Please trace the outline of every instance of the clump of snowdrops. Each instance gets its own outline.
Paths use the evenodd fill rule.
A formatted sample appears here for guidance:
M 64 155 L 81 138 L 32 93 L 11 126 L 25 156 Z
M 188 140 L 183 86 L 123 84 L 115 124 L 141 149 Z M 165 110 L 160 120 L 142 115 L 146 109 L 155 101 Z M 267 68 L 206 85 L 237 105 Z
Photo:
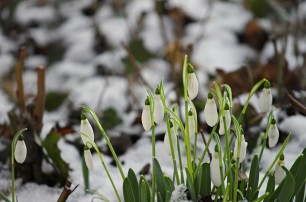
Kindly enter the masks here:
M 199 87 L 195 71 L 192 65 L 188 63 L 186 55 L 183 66 L 184 106 L 184 119 L 179 116 L 177 104 L 170 109 L 167 105 L 162 81 L 157 87 L 153 94 L 148 88 L 141 119 L 144 130 L 152 132 L 152 175 L 150 180 L 143 176 L 137 176 L 132 169 L 125 173 L 108 137 L 101 125 L 95 113 L 90 107 L 82 105 L 83 109 L 81 116 L 80 134 L 84 145 L 84 161 L 85 169 L 91 171 L 95 168 L 90 148 L 96 151 L 114 190 L 118 201 L 134 202 L 203 201 L 262 201 L 266 202 L 273 201 L 285 202 L 290 201 L 305 201 L 306 157 L 306 148 L 298 157 L 290 169 L 285 167 L 285 158 L 283 152 L 292 134 L 289 134 L 281 146 L 272 163 L 261 178 L 259 174 L 261 161 L 264 149 L 275 147 L 278 142 L 279 134 L 275 117 L 273 117 L 272 98 L 269 81 L 265 79 L 260 80 L 251 90 L 238 119 L 232 113 L 233 104 L 232 97 L 232 91 L 229 85 L 225 84 L 220 86 L 214 82 L 214 88 L 209 90 L 204 110 L 204 118 L 207 125 L 212 128 L 202 153 L 197 154 L 198 128 L 197 112 L 192 100 L 197 96 Z M 242 120 L 246 112 L 251 97 L 261 89 L 258 106 L 262 113 L 268 113 L 268 119 L 264 135 L 259 135 L 258 148 L 252 158 L 248 176 L 243 174 L 245 170 L 243 164 L 247 154 L 247 145 L 242 128 Z M 101 153 L 94 140 L 94 134 L 91 124 L 87 118 L 88 114 L 93 118 L 105 140 L 111 152 L 123 180 L 123 198 L 119 193 Z M 165 176 L 156 157 L 155 144 L 155 125 L 165 120 L 167 128 L 164 138 L 164 145 L 167 152 L 171 157 L 173 164 L 173 176 Z M 12 170 L 12 201 L 16 201 L 14 184 L 15 178 L 14 173 L 15 159 L 18 163 L 22 163 L 26 160 L 27 150 L 22 133 L 27 129 L 22 129 L 16 133 L 12 142 L 12 152 L 11 156 Z M 210 162 L 203 162 L 208 153 L 210 144 L 214 144 L 214 151 L 210 158 Z M 110 201 L 107 197 L 95 192 L 103 201 Z M 262 184 L 266 184 L 265 192 L 259 195 Z M 179 141 L 181 137 L 184 142 L 184 149 L 180 147 Z M 182 163 L 182 155 L 186 155 L 187 162 Z M 0 191 L 1 197 L 7 201 L 11 201 L 3 195 Z M 220 139 L 224 139 L 224 147 Z M 89 187 L 87 180 L 85 187 Z M 269 148 L 265 148 L 268 143 Z

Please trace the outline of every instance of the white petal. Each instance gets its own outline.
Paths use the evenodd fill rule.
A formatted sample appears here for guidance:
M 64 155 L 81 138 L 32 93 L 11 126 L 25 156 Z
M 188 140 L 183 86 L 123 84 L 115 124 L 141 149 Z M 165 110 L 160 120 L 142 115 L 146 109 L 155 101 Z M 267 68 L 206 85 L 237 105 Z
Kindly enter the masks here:
M 85 120 L 81 120 L 80 129 L 81 137 L 84 144 L 85 146 L 87 142 L 89 142 L 88 138 L 86 136 L 82 135 L 82 133 L 87 135 L 93 142 L 94 140 L 94 134 L 93 129 L 91 125 L 88 120 L 89 119 L 83 119 Z M 87 144 L 87 145 L 90 149 L 92 146 L 91 144 Z
M 168 132 L 167 131 L 164 137 L 164 144 L 166 151 L 168 155 L 171 155 L 171 148 L 169 138 Z M 171 137 L 174 151 L 176 150 L 176 137 L 173 127 L 170 129 L 171 133 Z
M 160 95 L 156 95 L 155 93 L 154 98 L 154 111 L 153 116 L 154 114 L 154 119 L 155 123 L 159 124 L 163 119 L 164 115 L 164 109 L 162 101 Z
M 220 168 L 219 164 L 218 153 L 217 155 L 216 151 L 212 157 L 212 159 L 210 165 L 210 176 L 213 183 L 216 187 L 219 187 L 222 183 Z
M 272 104 L 272 95 L 270 89 L 264 88 L 261 93 L 259 99 L 259 108 L 261 112 L 269 112 Z
M 23 141 L 18 140 L 16 144 L 15 149 L 14 156 L 16 161 L 21 164 L 22 163 L 25 161 L 27 154 L 27 148 L 25 142 Z
M 249 143 L 245 142 L 244 136 L 241 136 L 241 145 L 240 149 L 239 162 L 240 163 L 245 159 L 246 155 L 246 153 L 247 149 L 246 149 L 248 144 Z M 234 149 L 234 159 L 237 160 L 238 154 L 238 138 L 236 138 Z
M 145 105 L 142 112 L 142 117 L 141 117 L 143 128 L 144 126 L 145 131 L 149 131 L 152 125 L 151 122 L 150 109 L 150 105 Z
M 89 149 L 85 149 L 84 152 L 84 157 L 86 165 L 89 171 L 92 171 L 93 169 L 93 162 L 92 155 Z
M 188 73 L 188 78 L 187 76 L 188 82 L 188 89 L 187 87 L 189 98 L 192 100 L 197 96 L 198 92 L 198 82 L 196 76 L 196 74 L 194 73 Z
M 275 170 L 275 182 L 276 184 L 280 184 L 282 180 L 283 180 L 286 175 L 286 173 L 283 169 L 279 164 L 277 164 Z
M 219 133 L 220 135 L 224 135 L 225 134 L 224 129 L 224 124 L 223 119 L 224 118 L 220 117 L 219 126 Z
M 279 137 L 279 131 L 276 124 L 271 124 L 268 130 L 269 144 L 269 146 L 270 148 L 275 147 L 278 141 Z
M 190 142 L 192 143 L 194 142 L 195 128 L 195 123 L 194 119 L 192 115 L 190 115 L 188 116 L 189 128 L 189 132 Z
M 225 110 L 225 117 L 227 131 L 230 127 L 231 121 L 231 117 L 230 112 L 229 110 Z M 224 124 L 223 119 L 224 118 L 220 117 L 219 132 L 220 135 L 224 135 L 225 133 L 224 128 Z
M 212 127 L 217 123 L 218 117 L 217 107 L 215 102 L 213 98 L 211 99 L 207 99 L 204 111 L 204 117 L 207 124 Z

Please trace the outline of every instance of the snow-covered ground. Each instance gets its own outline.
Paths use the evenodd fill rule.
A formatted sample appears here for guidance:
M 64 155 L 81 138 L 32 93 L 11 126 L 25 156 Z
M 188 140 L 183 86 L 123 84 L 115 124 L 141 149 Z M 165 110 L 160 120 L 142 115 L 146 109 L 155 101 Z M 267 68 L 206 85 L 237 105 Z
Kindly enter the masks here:
M 53 112 L 45 112 L 44 117 L 44 126 L 41 137 L 45 136 L 47 132 L 56 122 L 63 123 L 67 122 L 69 109 L 78 109 L 80 104 L 86 104 L 99 112 L 112 106 L 123 119 L 123 123 L 111 130 L 110 134 L 117 134 L 121 131 L 128 130 L 141 134 L 141 138 L 119 158 L 125 162 L 123 168 L 125 173 L 132 167 L 137 174 L 144 165 L 151 162 L 151 146 L 150 135 L 144 132 L 140 125 L 133 126 L 132 123 L 139 113 L 146 97 L 146 87 L 136 82 L 132 82 L 133 78 L 123 77 L 125 67 L 121 60 L 128 55 L 121 44 L 129 42 L 133 36 L 133 29 L 138 25 L 140 16 L 145 12 L 142 27 L 139 32 L 139 37 L 143 40 L 145 48 L 158 56 L 163 56 L 166 50 L 163 31 L 168 41 L 175 40 L 173 21 L 168 17 L 159 18 L 155 10 L 154 0 L 130 0 L 122 11 L 116 11 L 112 8 L 110 3 L 103 4 L 92 17 L 84 15 L 82 10 L 95 2 L 94 0 L 83 0 L 63 1 L 58 10 L 52 3 L 39 5 L 37 0 L 25 0 L 18 3 L 15 16 L 16 21 L 23 26 L 27 26 L 34 21 L 40 26 L 30 28 L 16 40 L 5 35 L 0 26 L 0 78 L 7 76 L 16 62 L 13 53 L 24 42 L 24 38 L 31 37 L 37 45 L 43 46 L 53 41 L 59 41 L 65 48 L 62 59 L 51 64 L 46 71 L 46 92 L 59 91 L 68 94 L 68 98 L 60 108 Z M 191 60 L 197 68 L 196 72 L 199 80 L 200 92 L 199 97 L 204 100 L 208 92 L 208 74 L 215 74 L 217 68 L 222 68 L 226 73 L 235 70 L 244 65 L 250 60 L 260 60 L 265 63 L 273 54 L 273 48 L 271 43 L 266 44 L 260 57 L 257 51 L 246 45 L 239 43 L 236 34 L 243 31 L 244 27 L 253 16 L 239 1 L 228 1 L 192 0 L 188 1 L 178 0 L 169 0 L 168 7 L 177 7 L 194 20 L 184 28 L 181 44 L 186 45 L 194 43 Z M 296 157 L 306 146 L 306 117 L 301 115 L 288 116 L 278 124 L 280 130 L 292 133 L 292 138 L 284 151 L 286 167 L 290 168 Z M 94 196 L 84 192 L 81 160 L 77 149 L 65 141 L 68 136 L 60 140 L 59 145 L 63 159 L 68 162 L 71 168 L 70 174 L 73 185 L 80 185 L 70 197 L 68 201 L 90 201 Z M 150 86 L 154 87 L 164 78 L 165 88 L 169 103 L 176 100 L 172 82 L 168 79 L 171 75 L 170 66 L 162 57 L 156 57 L 142 64 L 140 73 Z M 63 188 L 40 185 L 33 183 L 22 184 L 17 180 L 16 192 L 20 202 L 41 201 L 43 196 L 44 202 L 55 201 Z M 90 184 L 92 189 L 97 191 L 108 197 L 112 202 L 117 200 L 97 155 L 93 153 L 94 163 L 94 170 L 90 175 Z M 36 74 L 33 70 L 37 65 L 49 63 L 44 55 L 28 55 L 25 64 L 24 82 L 26 94 L 36 94 Z M 156 146 L 157 156 L 164 172 L 171 177 L 173 171 L 171 158 L 166 153 L 163 143 L 159 141 Z M 13 108 L 14 104 L 6 93 L 0 88 L 0 123 L 8 122 L 7 112 Z M 301 57 L 295 58 L 292 37 L 289 37 L 286 56 L 291 70 L 305 61 Z M 265 172 L 280 148 L 280 144 L 275 148 L 265 150 L 262 160 L 262 172 Z M 109 48 L 98 53 L 94 51 L 96 28 L 104 35 Z M 116 186 L 121 190 L 122 180 L 118 169 L 110 164 L 111 158 L 104 156 L 114 180 Z M 10 185 L 10 174 L 7 170 L 8 165 L 2 165 L 5 169 L 0 171 L 0 190 L 6 190 Z M 97 73 L 97 66 L 102 66 L 103 70 L 111 72 L 112 76 L 104 76 Z M 164 133 L 166 129 L 165 123 L 156 128 L 158 133 Z M 198 155 L 203 151 L 202 141 L 199 136 Z M 300 51 L 306 51 L 306 44 L 304 40 L 299 45 Z M 58 21 L 58 15 L 65 19 L 56 26 L 48 26 Z M 275 116 L 280 116 L 285 113 L 282 109 L 276 109 Z M 306 13 L 306 3 L 302 3 L 300 13 Z M 257 100 L 255 96 L 251 101 L 257 110 Z M 132 111 L 126 112 L 130 102 L 133 102 Z M 264 128 L 266 119 L 264 119 L 259 127 Z M 164 25 L 164 31 L 160 28 L 161 18 Z M 103 139 L 96 144 L 105 146 Z M 79 134 L 71 134 L 74 139 Z M 0 143 L 0 152 L 4 146 Z M 210 144 L 212 150 L 215 143 Z M 78 132 L 78 125 L 74 127 Z M 240 100 L 245 100 L 242 95 Z

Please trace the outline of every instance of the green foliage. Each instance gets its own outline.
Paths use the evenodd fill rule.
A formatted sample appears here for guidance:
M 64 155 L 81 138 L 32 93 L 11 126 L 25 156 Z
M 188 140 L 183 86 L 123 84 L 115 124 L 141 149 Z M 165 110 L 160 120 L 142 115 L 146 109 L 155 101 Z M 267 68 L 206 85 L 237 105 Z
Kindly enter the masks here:
M 156 175 L 156 192 L 159 196 L 158 197 L 158 202 L 164 202 L 166 195 L 166 185 L 164 177 L 159 163 L 157 159 L 155 158 L 154 157 L 153 164 L 153 169 Z M 153 184 L 152 186 L 154 186 Z
M 127 202 L 136 202 L 136 200 L 134 194 L 132 185 L 129 178 L 128 177 L 124 179 L 123 185 L 124 201 Z
M 57 110 L 62 104 L 65 100 L 67 96 L 67 93 L 57 92 L 50 92 L 46 95 L 45 106 L 46 110 L 49 112 Z
M 209 163 L 202 163 L 200 166 L 200 168 L 197 177 L 195 178 L 196 190 L 197 195 L 201 196 L 199 197 L 202 198 L 211 195 L 211 189 L 210 191 L 211 186 L 210 171 L 210 167 Z
M 247 196 L 245 197 L 249 200 L 253 195 L 253 198 L 257 198 L 258 194 L 259 193 L 255 194 L 255 190 L 256 191 L 258 187 L 259 177 L 259 164 L 258 157 L 256 154 L 253 158 L 250 171 L 248 187 Z
M 102 127 L 106 130 L 112 129 L 113 128 L 118 125 L 122 123 L 122 119 L 121 118 L 118 114 L 116 110 L 113 108 L 108 108 L 103 111 L 103 115 L 101 119 Z
M 63 160 L 61 156 L 61 152 L 57 144 L 61 137 L 59 133 L 58 134 L 55 130 L 51 130 L 51 131 L 42 142 L 42 147 L 47 151 L 48 157 L 52 160 L 52 164 L 59 174 L 60 178 L 59 180 L 61 184 L 64 184 L 65 183 L 68 176 L 69 165 Z
M 84 186 L 84 190 L 86 191 L 90 189 L 89 178 L 89 171 L 86 165 L 85 160 L 83 155 L 82 162 L 82 170 L 83 174 Z

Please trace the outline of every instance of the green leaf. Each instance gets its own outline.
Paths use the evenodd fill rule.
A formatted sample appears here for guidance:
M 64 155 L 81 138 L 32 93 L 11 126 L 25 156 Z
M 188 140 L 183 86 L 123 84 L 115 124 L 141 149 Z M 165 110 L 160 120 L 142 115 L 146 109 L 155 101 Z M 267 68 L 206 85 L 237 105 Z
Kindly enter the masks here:
M 168 191 L 166 191 L 166 195 L 165 202 L 166 202 L 170 201 L 171 197 L 171 193 Z
M 306 186 L 304 185 L 306 185 L 305 182 L 304 183 L 301 188 L 300 191 L 296 194 L 295 201 L 297 202 L 305 200 L 304 199 Z
M 136 202 L 140 201 L 139 200 L 139 189 L 138 182 L 135 172 L 131 169 L 129 169 L 128 173 L 128 177 L 132 186 L 133 191 L 135 199 Z
M 45 107 L 48 112 L 54 111 L 58 109 L 62 104 L 65 100 L 68 94 L 67 93 L 57 92 L 50 92 L 46 94 Z
M 140 202 L 150 202 L 151 198 L 150 190 L 149 185 L 146 179 L 142 176 L 140 177 L 139 186 L 139 198 Z
M 124 200 L 126 202 L 136 202 L 133 191 L 131 183 L 128 177 L 127 176 L 124 180 L 123 184 L 123 188 Z
M 158 201 L 164 201 L 164 200 L 166 196 L 166 186 L 163 174 L 159 163 L 157 159 L 155 157 L 153 160 L 153 167 L 156 179 L 156 191 L 158 194 Z M 153 184 L 152 186 L 154 186 Z
M 202 163 L 200 168 L 199 170 L 199 174 L 197 178 L 196 177 L 197 185 L 197 192 L 201 197 L 202 198 L 211 194 L 211 186 L 210 171 L 210 167 L 209 163 Z
M 269 193 L 269 195 L 265 198 L 263 202 L 269 202 L 272 194 L 274 192 L 275 186 L 275 177 L 273 173 L 269 175 L 269 177 L 266 189 L 266 193 Z
M 174 185 L 172 181 L 168 176 L 164 176 L 165 183 L 166 187 L 166 190 L 170 192 L 170 197 L 171 195 L 171 194 L 174 190 L 175 189 Z
M 4 200 L 6 202 L 11 202 L 6 196 L 3 192 L 0 191 L 0 199 Z
M 250 199 L 250 198 L 253 194 L 256 189 L 257 191 L 259 179 L 259 164 L 258 157 L 259 156 L 255 155 L 252 161 L 249 177 L 249 181 L 247 195 L 246 199 Z M 254 196 L 256 197 L 259 195 Z
M 82 162 L 82 168 L 84 183 L 84 189 L 85 191 L 90 189 L 89 178 L 89 171 L 86 165 L 85 160 L 83 155 Z
M 231 109 L 232 107 L 232 92 L 231 87 L 227 84 L 223 84 L 222 87 L 224 87 L 226 90 L 228 94 L 230 105 Z
M 194 185 L 193 179 L 187 168 L 185 168 L 187 179 L 187 186 L 189 190 L 191 195 L 192 201 L 197 201 L 197 196 L 196 191 Z
M 42 142 L 42 146 L 47 152 L 48 157 L 52 160 L 52 164 L 53 164 L 56 170 L 59 174 L 60 175 L 60 179 L 59 180 L 61 184 L 64 184 L 65 183 L 67 178 L 68 178 L 69 165 L 63 160 L 61 156 L 61 152 L 58 147 L 58 144 L 57 144 L 61 137 L 59 133 L 57 133 L 53 128 L 51 131 Z
M 277 198 L 279 202 L 286 202 L 290 201 L 290 199 L 294 192 L 295 182 L 294 178 L 288 169 L 283 166 L 282 167 L 285 171 L 286 172 L 286 176 L 284 180 L 284 184 L 282 188 L 280 193 Z
M 296 195 L 302 187 L 306 180 L 306 171 L 305 173 L 306 167 L 306 147 L 303 151 L 301 156 L 303 157 L 301 162 L 300 163 L 296 162 L 298 163 L 296 164 L 300 164 L 300 166 L 297 165 L 295 166 L 296 163 L 295 162 L 294 164 L 290 170 L 294 176 L 295 180 L 295 185 L 294 194 L 292 195 Z M 298 160 L 300 158 L 299 156 Z

